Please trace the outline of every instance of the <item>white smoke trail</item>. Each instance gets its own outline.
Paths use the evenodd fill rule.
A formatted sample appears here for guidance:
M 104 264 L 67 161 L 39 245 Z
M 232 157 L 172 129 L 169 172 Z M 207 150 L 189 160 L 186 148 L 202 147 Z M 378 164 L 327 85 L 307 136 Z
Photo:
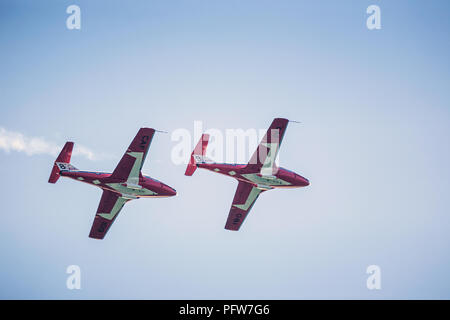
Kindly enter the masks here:
M 6 153 L 10 153 L 11 151 L 22 152 L 29 156 L 43 154 L 50 155 L 56 157 L 59 153 L 63 146 L 45 140 L 45 139 L 38 137 L 28 137 L 19 132 L 9 131 L 2 127 L 0 127 L 0 149 L 4 150 Z M 96 160 L 97 156 L 92 151 L 85 147 L 75 144 L 73 152 L 73 155 L 82 156 L 90 160 Z

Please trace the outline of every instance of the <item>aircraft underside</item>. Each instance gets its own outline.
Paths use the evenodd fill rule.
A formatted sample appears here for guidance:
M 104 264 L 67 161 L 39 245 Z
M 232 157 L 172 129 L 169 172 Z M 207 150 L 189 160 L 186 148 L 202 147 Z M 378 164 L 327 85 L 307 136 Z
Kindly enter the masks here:
M 198 167 L 217 173 L 234 178 L 238 180 L 238 185 L 234 196 L 225 227 L 224 229 L 238 231 L 248 214 L 261 193 L 276 188 L 295 188 L 304 187 L 309 185 L 309 180 L 291 171 L 277 166 L 275 162 L 280 145 L 289 120 L 281 118 L 275 118 L 266 133 L 259 145 L 247 164 L 229 164 L 217 163 L 213 161 L 206 156 L 206 151 L 209 139 L 209 134 L 203 134 L 192 153 L 184 175 L 192 176 Z
M 63 149 L 57 158 L 49 178 L 49 183 L 56 183 L 61 175 L 78 181 L 90 184 L 101 188 L 103 191 L 91 229 L 89 237 L 97 239 L 103 239 L 124 205 L 128 201 L 144 197 L 168 197 L 176 195 L 176 190 L 154 179 L 142 175 L 141 170 L 154 134 L 155 130 L 151 128 L 141 128 L 138 132 L 113 172 L 109 173 L 82 171 L 75 168 L 70 162 L 73 146 L 73 142 L 67 142 Z
M 103 239 L 124 205 L 128 201 L 144 197 L 168 197 L 176 195 L 176 190 L 155 179 L 141 174 L 142 166 L 155 131 L 151 128 L 141 128 L 112 173 L 82 171 L 75 168 L 70 162 L 74 142 L 67 142 L 55 162 L 49 178 L 49 183 L 56 183 L 60 176 L 64 176 L 99 187 L 103 192 L 89 236 L 96 239 Z M 192 176 L 197 168 L 202 168 L 234 178 L 238 181 L 237 187 L 224 229 L 238 231 L 260 194 L 268 190 L 276 188 L 295 188 L 309 186 L 309 180 L 289 170 L 279 167 L 275 162 L 281 142 L 289 120 L 280 118 L 275 118 L 250 160 L 247 164 L 230 164 L 216 163 L 205 156 L 209 135 L 203 134 L 192 154 L 185 172 L 186 176 Z
M 159 194 L 156 192 L 142 187 L 140 188 L 129 188 L 125 186 L 124 187 L 122 183 L 107 183 L 106 185 L 115 191 L 124 195 L 127 195 L 137 197 L 137 198 L 142 197 L 149 197 L 156 196 Z

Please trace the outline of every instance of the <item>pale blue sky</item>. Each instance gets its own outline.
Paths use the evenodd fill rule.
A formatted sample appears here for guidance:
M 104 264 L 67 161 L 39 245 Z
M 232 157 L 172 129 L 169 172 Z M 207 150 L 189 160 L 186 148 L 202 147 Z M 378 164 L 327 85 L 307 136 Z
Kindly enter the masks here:
M 91 1 L 2 1 L 0 5 L 0 127 L 61 145 L 70 139 L 101 154 L 112 155 L 95 161 L 74 155 L 72 163 L 82 169 L 112 171 L 139 127 L 147 126 L 171 132 L 178 128 L 193 129 L 193 120 L 201 120 L 210 128 L 266 128 L 274 117 L 286 117 L 303 123 L 289 126 L 280 151 L 284 166 L 310 179 L 311 187 L 263 193 L 239 233 L 223 230 L 236 186 L 235 180 L 200 170 L 192 177 L 183 176 L 185 167 L 170 163 L 171 135 L 156 134 L 143 170 L 178 190 L 177 198 L 140 200 L 128 202 L 103 242 L 87 238 L 102 191 L 64 178 L 54 185 L 46 183 L 55 157 L 0 150 L 0 171 L 2 200 L 0 298 L 88 298 L 203 299 L 229 298 L 262 299 L 345 298 L 369 299 L 450 298 L 449 201 L 450 72 L 449 1 L 271 1 L 267 0 Z M 366 287 L 366 267 L 374 263 L 382 267 L 382 291 L 369 291 Z M 366 7 L 378 3 L 382 16 L 382 30 L 370 31 L 366 28 Z M 66 266 L 73 264 L 81 266 L 82 290 L 66 289 Z M 66 7 L 72 4 L 81 6 L 81 31 L 66 29 Z

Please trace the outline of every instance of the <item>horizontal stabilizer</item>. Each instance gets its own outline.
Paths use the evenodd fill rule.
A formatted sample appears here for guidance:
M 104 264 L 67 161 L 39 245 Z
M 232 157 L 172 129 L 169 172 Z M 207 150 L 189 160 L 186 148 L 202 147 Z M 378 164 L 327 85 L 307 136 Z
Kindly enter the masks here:
M 73 142 L 66 142 L 62 150 L 54 163 L 48 182 L 51 183 L 56 183 L 60 176 L 60 171 L 63 170 L 76 170 L 76 168 L 71 165 L 70 164 L 71 157 L 74 144 Z
M 185 173 L 186 176 L 192 176 L 196 169 L 198 160 L 204 159 L 204 158 L 209 140 L 209 134 L 202 134 L 202 135 L 191 155 L 189 164 L 187 166 Z

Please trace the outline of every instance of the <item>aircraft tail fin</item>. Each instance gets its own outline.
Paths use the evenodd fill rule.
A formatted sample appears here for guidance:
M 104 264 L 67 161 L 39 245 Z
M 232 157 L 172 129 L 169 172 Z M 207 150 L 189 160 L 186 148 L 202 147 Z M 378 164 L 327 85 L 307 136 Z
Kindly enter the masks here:
M 54 163 L 48 182 L 51 183 L 56 183 L 60 176 L 60 172 L 63 170 L 77 170 L 74 166 L 70 164 L 71 157 L 74 144 L 73 142 L 66 142 L 66 143 Z
M 187 166 L 185 173 L 186 176 L 192 176 L 195 171 L 197 167 L 197 163 L 200 162 L 204 162 L 204 159 L 208 159 L 205 156 L 206 150 L 209 140 L 209 134 L 202 134 L 202 135 L 197 145 L 193 151 L 191 155 L 189 164 Z

